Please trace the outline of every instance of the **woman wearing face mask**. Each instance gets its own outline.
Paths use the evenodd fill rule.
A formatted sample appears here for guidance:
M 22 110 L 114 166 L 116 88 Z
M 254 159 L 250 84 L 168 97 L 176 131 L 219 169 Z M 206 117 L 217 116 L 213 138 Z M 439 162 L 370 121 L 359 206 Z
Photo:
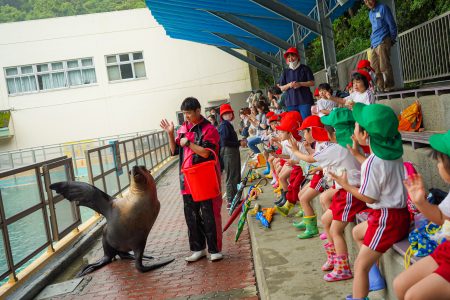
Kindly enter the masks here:
M 309 87 L 314 86 L 314 77 L 311 69 L 307 66 L 300 63 L 299 53 L 295 47 L 291 47 L 285 52 L 284 57 L 290 68 L 285 69 L 278 82 L 278 85 L 283 92 L 286 91 L 287 95 L 285 104 L 289 112 L 294 110 L 299 111 L 304 119 L 311 115 L 311 107 L 314 103 L 312 94 Z
M 241 179 L 240 171 L 241 165 L 239 147 L 241 143 L 238 139 L 237 135 L 231 122 L 234 118 L 234 112 L 229 104 L 223 104 L 220 108 L 220 119 L 221 121 L 218 129 L 220 137 L 220 158 L 223 165 L 223 169 L 226 174 L 226 187 L 227 209 L 230 209 L 231 203 L 237 192 L 237 186 Z

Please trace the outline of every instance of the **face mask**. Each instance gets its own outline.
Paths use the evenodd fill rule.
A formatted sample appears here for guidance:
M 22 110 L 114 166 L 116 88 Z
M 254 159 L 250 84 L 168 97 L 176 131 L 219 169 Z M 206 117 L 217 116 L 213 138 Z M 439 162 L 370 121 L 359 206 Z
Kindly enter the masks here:
M 232 114 L 228 113 L 223 115 L 222 114 L 222 119 L 228 121 L 230 121 L 232 118 Z
M 299 65 L 300 64 L 298 60 L 294 62 L 289 62 L 289 68 L 293 70 L 295 70 Z

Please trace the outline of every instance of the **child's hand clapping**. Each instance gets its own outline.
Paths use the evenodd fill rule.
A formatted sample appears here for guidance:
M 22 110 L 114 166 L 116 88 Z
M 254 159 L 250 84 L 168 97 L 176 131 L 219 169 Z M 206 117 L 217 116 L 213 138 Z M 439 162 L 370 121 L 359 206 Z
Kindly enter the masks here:
M 353 135 L 352 134 L 351 138 L 353 142 L 353 145 L 351 146 L 347 144 L 347 148 L 351 153 L 354 156 L 358 156 L 356 155 L 360 154 L 359 149 L 359 144 L 355 136 Z
M 343 171 L 341 176 L 339 176 L 335 173 L 332 172 L 328 172 L 328 173 L 330 176 L 336 183 L 345 188 L 345 187 L 349 185 L 349 184 L 347 176 L 347 171 Z
M 303 143 L 303 144 L 305 148 L 308 152 L 309 153 L 311 153 L 313 150 L 310 143 L 305 140 Z
M 410 176 L 405 180 L 404 179 L 404 184 L 411 199 L 414 204 L 420 206 L 420 204 L 423 204 L 426 200 L 426 194 L 424 185 L 422 177 L 420 174 L 414 174 Z
M 289 140 L 289 143 L 293 152 L 298 151 L 299 151 L 298 145 L 297 144 L 297 140 L 295 138 L 291 137 Z

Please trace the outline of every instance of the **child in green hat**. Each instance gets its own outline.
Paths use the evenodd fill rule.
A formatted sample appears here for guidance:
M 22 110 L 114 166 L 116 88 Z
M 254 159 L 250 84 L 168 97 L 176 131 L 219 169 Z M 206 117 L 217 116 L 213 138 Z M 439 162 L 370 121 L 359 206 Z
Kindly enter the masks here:
M 327 256 L 327 261 L 322 267 L 322 271 L 332 271 L 324 276 L 324 280 L 330 282 L 344 280 L 353 278 L 348 257 L 348 250 L 344 235 L 345 228 L 350 222 L 354 222 L 357 213 L 367 208 L 366 204 L 359 200 L 346 190 L 336 183 L 334 188 L 338 191 L 332 196 L 332 202 L 328 210 L 324 214 L 322 218 L 322 223 L 326 224 L 331 222 L 331 227 L 327 230 L 328 242 L 324 246 Z M 334 128 L 334 132 L 328 129 L 329 139 L 333 144 L 315 156 L 315 158 L 324 169 L 324 174 L 328 175 L 328 171 L 336 173 L 346 172 L 349 183 L 354 186 L 359 186 L 361 165 L 348 149 L 353 143 L 351 137 L 354 131 L 355 123 L 351 110 L 344 108 L 335 108 L 328 116 L 324 116 L 320 119 L 324 125 Z
M 405 185 L 412 200 L 421 213 L 422 213 L 432 222 L 439 225 L 443 225 L 444 234 L 446 235 L 447 241 L 439 245 L 432 254 L 420 260 L 394 279 L 394 287 L 396 295 L 400 299 L 409 299 L 412 294 L 415 299 L 450 299 L 450 222 L 450 192 L 447 196 L 439 205 L 433 205 L 426 200 L 426 190 L 422 178 L 420 174 L 416 174 L 409 177 L 405 181 Z M 446 183 L 450 183 L 450 131 L 444 134 L 436 134 L 430 137 L 430 144 L 433 149 L 433 155 L 437 162 L 437 166 L 439 174 Z
M 405 172 L 402 157 L 403 152 L 401 136 L 398 130 L 398 119 L 393 110 L 387 106 L 379 104 L 365 105 L 361 103 L 355 103 L 353 107 L 353 115 L 356 120 L 354 134 L 359 144 L 363 146 L 370 145 L 371 154 L 363 163 L 361 167 L 361 183 L 359 188 L 349 183 L 346 175 L 340 176 L 332 173 L 332 178 L 355 197 L 366 203 L 370 209 L 368 220 L 357 225 L 353 230 L 353 235 L 356 241 L 361 247 L 354 266 L 355 270 L 353 286 L 353 294 L 346 299 L 364 299 L 369 293 L 369 271 L 381 256 L 385 252 L 395 243 L 401 240 L 409 233 L 410 217 L 406 206 L 407 196 L 406 190 L 402 184 L 405 177 Z

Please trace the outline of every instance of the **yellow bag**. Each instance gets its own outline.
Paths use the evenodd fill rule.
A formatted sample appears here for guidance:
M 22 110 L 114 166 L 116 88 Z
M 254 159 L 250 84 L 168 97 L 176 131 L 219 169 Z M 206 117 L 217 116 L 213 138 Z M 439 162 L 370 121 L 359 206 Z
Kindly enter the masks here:
M 406 109 L 402 111 L 398 118 L 399 118 L 399 125 L 398 130 L 401 131 L 418 131 L 421 126 L 423 117 L 422 115 L 420 102 L 417 99 L 413 104 L 407 107 Z

